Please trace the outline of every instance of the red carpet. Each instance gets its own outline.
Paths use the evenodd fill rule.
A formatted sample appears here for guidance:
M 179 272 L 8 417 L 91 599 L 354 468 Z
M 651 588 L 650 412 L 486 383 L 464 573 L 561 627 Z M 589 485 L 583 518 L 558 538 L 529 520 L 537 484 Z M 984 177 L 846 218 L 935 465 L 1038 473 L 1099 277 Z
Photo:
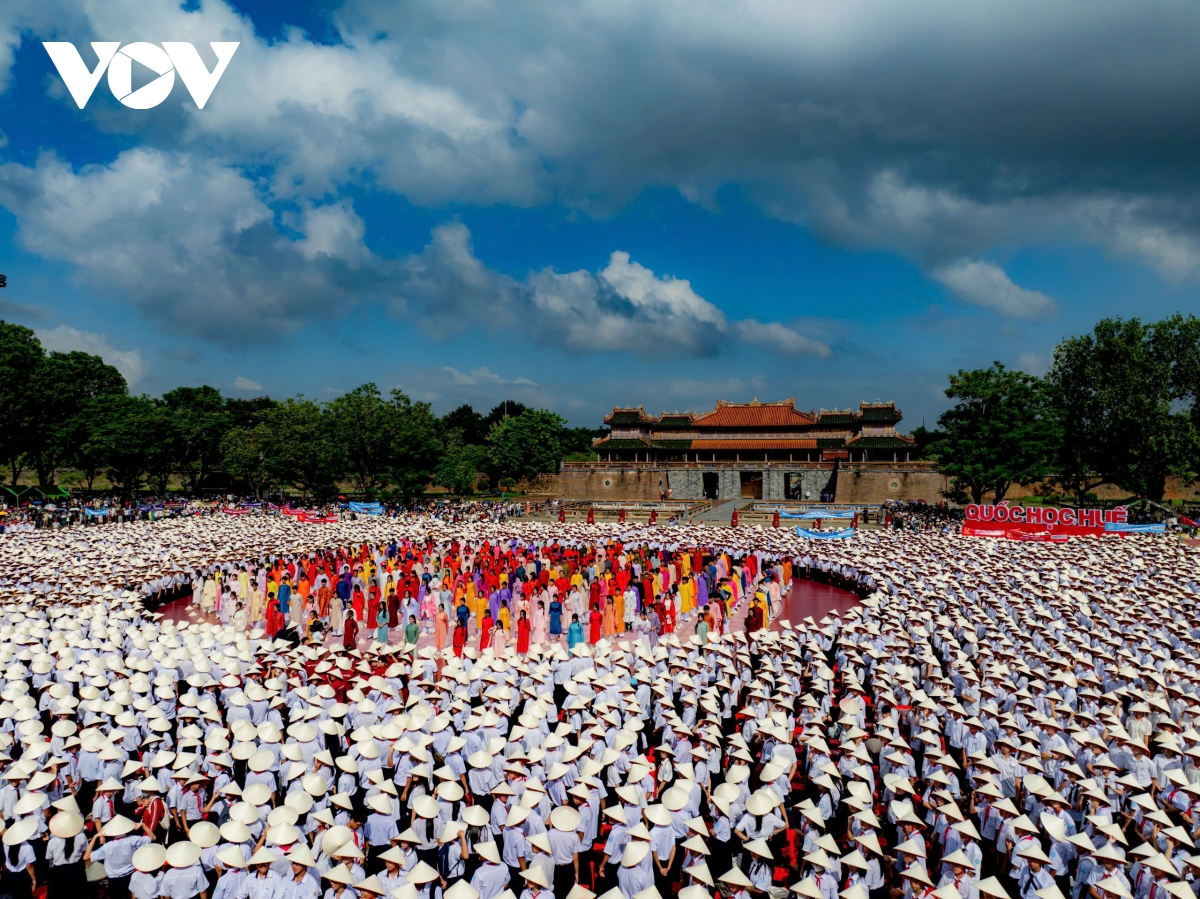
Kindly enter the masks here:
M 835 609 L 843 612 L 860 602 L 853 592 L 826 584 L 800 578 L 794 580 L 792 588 L 784 600 L 784 608 L 781 617 L 795 624 L 810 616 L 817 621 Z M 178 623 L 209 621 L 214 621 L 216 617 L 199 615 L 197 610 L 190 609 L 186 597 L 164 605 L 157 610 L 166 618 Z M 739 632 L 743 629 L 746 607 L 743 600 L 732 616 L 730 631 Z M 358 646 L 364 649 L 373 641 L 374 629 L 360 631 Z M 695 621 L 694 617 L 689 622 L 680 622 L 678 632 L 681 637 L 688 637 L 693 631 Z M 422 647 L 432 642 L 432 634 L 423 634 L 417 645 Z M 402 639 L 398 629 L 393 629 L 390 642 L 395 643 Z M 476 641 L 474 624 L 472 619 L 469 639 L 474 646 Z M 771 628 L 779 630 L 777 623 L 773 623 Z
M 826 614 L 834 610 L 844 612 L 848 609 L 859 604 L 859 597 L 852 592 L 826 584 L 803 579 L 794 579 L 791 591 L 784 601 L 784 609 L 781 617 L 797 624 L 809 615 L 818 622 Z

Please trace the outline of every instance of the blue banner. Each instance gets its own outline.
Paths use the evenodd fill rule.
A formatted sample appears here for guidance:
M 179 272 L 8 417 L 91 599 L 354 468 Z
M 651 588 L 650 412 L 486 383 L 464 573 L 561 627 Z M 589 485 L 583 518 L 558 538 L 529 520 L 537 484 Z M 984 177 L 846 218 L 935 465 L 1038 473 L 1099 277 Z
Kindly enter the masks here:
M 1109 533 L 1165 533 L 1166 527 L 1164 523 L 1154 524 L 1134 524 L 1109 522 L 1105 524 L 1105 531 Z
M 781 518 L 804 519 L 826 519 L 853 520 L 856 513 L 852 510 L 833 510 L 829 511 L 819 510 L 805 510 L 798 513 L 787 512 L 782 510 L 778 510 Z
M 85 514 L 91 517 L 103 517 L 110 516 L 114 510 L 108 509 L 93 509 L 89 507 L 84 507 Z
M 378 515 L 382 515 L 384 510 L 381 504 L 377 502 L 367 503 L 349 502 L 348 505 L 351 511 L 359 514 Z
M 812 539 L 846 539 L 854 536 L 855 532 L 855 528 L 847 528 L 836 531 L 819 531 L 798 527 L 794 529 L 797 536 Z

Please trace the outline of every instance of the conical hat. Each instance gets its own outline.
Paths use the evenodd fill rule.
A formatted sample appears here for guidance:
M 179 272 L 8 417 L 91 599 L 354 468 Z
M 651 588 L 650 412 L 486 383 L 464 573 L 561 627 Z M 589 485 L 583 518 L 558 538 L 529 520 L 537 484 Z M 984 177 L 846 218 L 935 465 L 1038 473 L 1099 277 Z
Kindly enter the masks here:
M 188 835 L 191 841 L 203 850 L 216 845 L 220 839 L 220 831 L 215 824 L 205 821 L 200 821 L 190 826 Z
M 361 892 L 370 892 L 380 896 L 386 895 L 388 891 L 383 886 L 375 875 L 371 875 L 365 879 L 353 885 L 355 890 Z
M 217 862 L 228 867 L 240 869 L 246 867 L 246 861 L 242 849 L 238 846 L 230 845 L 218 852 L 215 857 Z
M 174 843 L 166 850 L 166 861 L 173 868 L 188 868 L 200 859 L 201 847 L 189 840 L 185 840 Z
M 131 820 L 122 815 L 118 814 L 109 820 L 102 829 L 104 836 L 109 838 L 122 836 L 131 832 L 137 825 Z
M 747 876 L 736 865 L 722 875 L 717 880 L 736 886 L 751 887 L 754 886 Z
M 353 875 L 344 863 L 333 867 L 322 876 L 326 879 L 332 882 L 344 884 L 348 886 L 353 884 Z
M 443 899 L 479 899 L 481 893 L 475 888 L 466 879 L 460 879 L 443 892 Z M 567 899 L 572 899 L 569 895 Z
M 71 839 L 82 831 L 84 826 L 84 820 L 80 814 L 68 811 L 60 811 L 51 818 L 48 825 L 50 831 L 53 835 L 63 839 Z
M 408 883 L 418 885 L 428 883 L 438 878 L 438 871 L 423 861 L 419 861 L 417 865 L 405 876 Z
M 252 866 L 263 864 L 273 864 L 281 860 L 280 856 L 272 850 L 263 847 L 253 854 L 249 860 L 248 864 Z
M 135 869 L 144 873 L 151 873 L 161 868 L 166 859 L 166 848 L 159 844 L 151 843 L 141 847 L 133 854 L 131 862 Z

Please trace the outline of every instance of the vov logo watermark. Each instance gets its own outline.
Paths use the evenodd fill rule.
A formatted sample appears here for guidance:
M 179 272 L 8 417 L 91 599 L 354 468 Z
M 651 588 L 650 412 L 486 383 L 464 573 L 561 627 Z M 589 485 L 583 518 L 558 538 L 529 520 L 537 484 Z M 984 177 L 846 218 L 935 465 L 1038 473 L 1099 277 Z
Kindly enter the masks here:
M 120 103 L 132 109 L 150 109 L 160 104 L 171 94 L 177 72 L 198 107 L 203 109 L 241 42 L 209 42 L 219 62 L 210 73 L 194 46 L 187 42 L 162 42 L 161 46 L 146 42 L 136 42 L 121 46 L 121 42 L 90 42 L 99 60 L 95 69 L 90 71 L 75 46 L 68 42 L 43 42 L 44 46 L 80 110 L 85 107 L 106 69 L 109 88 Z M 156 73 L 158 77 L 136 90 L 132 88 L 132 66 L 135 61 Z

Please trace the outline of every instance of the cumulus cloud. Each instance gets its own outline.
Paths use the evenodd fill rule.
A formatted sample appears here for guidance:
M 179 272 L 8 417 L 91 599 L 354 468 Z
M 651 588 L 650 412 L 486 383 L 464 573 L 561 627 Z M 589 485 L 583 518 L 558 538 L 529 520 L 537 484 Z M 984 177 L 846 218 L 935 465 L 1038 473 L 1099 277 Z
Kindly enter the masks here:
M 67 325 L 60 325 L 52 329 L 35 329 L 35 333 L 45 349 L 52 352 L 65 352 L 80 351 L 101 357 L 104 361 L 119 370 L 132 390 L 146 374 L 147 366 L 139 350 L 119 350 L 112 345 L 106 335 L 80 330 Z
M 480 322 L 496 328 L 519 327 L 538 340 L 575 352 L 629 351 L 651 358 L 713 355 L 735 339 L 766 345 L 780 352 L 829 356 L 829 347 L 778 323 L 730 322 L 721 309 L 697 294 L 687 280 L 653 272 L 622 251 L 613 251 L 607 265 L 597 273 L 584 270 L 561 273 L 549 268 L 532 273 L 523 282 L 487 268 L 474 254 L 469 230 L 459 222 L 437 227 L 425 251 L 402 261 L 398 311 L 409 314 L 432 334 L 442 338 Z
M 515 385 L 533 387 L 537 386 L 536 382 L 523 377 L 512 379 L 506 379 L 484 367 L 473 369 L 468 374 L 449 366 L 444 366 L 442 370 L 449 374 L 454 384 L 466 386 L 491 385 Z
M 827 359 L 831 354 L 831 348 L 822 341 L 806 337 L 792 328 L 777 322 L 763 323 L 751 319 L 736 323 L 735 330 L 742 340 L 748 343 L 759 345 L 784 355 L 811 355 Z
M 263 391 L 263 385 L 256 381 L 242 376 L 237 376 L 233 383 L 235 389 L 246 391 Z
M 300 239 L 280 233 L 271 210 L 250 179 L 218 161 L 139 147 L 122 153 L 109 165 L 87 166 L 77 171 L 53 154 L 43 154 L 33 167 L 11 162 L 0 166 L 0 203 L 17 215 L 19 243 L 44 257 L 73 262 L 78 278 L 99 289 L 127 297 L 148 316 L 180 332 L 230 343 L 269 340 L 294 332 L 307 318 L 334 315 L 361 297 L 385 291 L 391 267 L 362 246 L 363 226 L 346 200 L 325 206 L 310 204 L 289 222 Z
M 958 299 L 969 304 L 990 309 L 1003 315 L 1022 318 L 1044 318 L 1054 313 L 1056 306 L 1054 300 L 1039 291 L 1025 289 L 1013 283 L 1001 267 L 987 261 L 963 259 L 933 271 L 933 277 L 948 288 Z
M 104 128 L 132 131 L 150 142 L 261 168 L 274 196 L 319 202 L 349 183 L 402 193 L 420 203 L 561 201 L 576 207 L 612 209 L 648 186 L 671 185 L 700 202 L 731 181 L 743 185 L 775 215 L 813 225 L 832 238 L 899 250 L 928 266 L 980 255 L 997 240 L 1034 235 L 1085 240 L 1193 275 L 1198 261 L 1179 247 L 1197 232 L 1194 146 L 1200 134 L 1200 63 L 1190 39 L 1200 25 L 1200 7 L 1158 3 L 1154 16 L 1131 4 L 1082 18 L 1073 4 L 1047 7 L 1032 0 L 986 6 L 865 0 L 830 7 L 757 1 L 697 6 L 632 1 L 612 4 L 514 2 L 349 0 L 332 13 L 333 42 L 316 45 L 296 29 L 267 42 L 231 4 L 214 0 L 192 8 L 168 0 L 82 4 L 66 0 L 12 0 L 0 14 L 0 76 L 8 71 L 14 44 L 26 38 L 160 40 L 164 34 L 195 43 L 211 66 L 210 40 L 241 40 L 241 47 L 205 109 L 198 111 L 177 85 L 179 103 L 148 116 L 100 103 L 88 110 Z M 1126 235 L 1091 228 L 1084 205 L 1102 200 L 1139 208 L 1143 226 Z M 1183 217 L 1158 207 L 1182 196 Z
M 0 298 L 0 319 L 33 322 L 43 321 L 49 317 L 49 311 L 44 307 L 37 305 L 24 304 L 4 298 Z
M 331 43 L 316 44 L 294 29 L 269 42 L 228 2 L 11 0 L 0 8 L 0 91 L 21 40 L 189 40 L 212 66 L 209 40 L 238 40 L 242 44 L 204 111 L 196 109 L 180 83 L 170 102 L 147 114 L 116 106 L 102 84 L 85 114 L 99 127 L 144 142 L 101 167 L 76 171 L 53 159 L 0 169 L 0 202 L 18 214 L 24 245 L 120 292 L 158 321 L 214 339 L 282 334 L 363 297 L 389 296 L 392 280 L 426 309 L 423 327 L 441 337 L 462 328 L 461 310 L 487 305 L 493 327 L 517 328 L 530 310 L 544 315 L 572 348 L 651 347 L 671 352 L 708 353 L 731 333 L 781 352 L 823 353 L 820 345 L 791 338 L 786 325 L 730 325 L 685 282 L 654 277 L 635 262 L 614 258 L 602 272 L 540 272 L 518 283 L 484 270 L 454 230 L 438 230 L 432 249 L 394 266 L 365 249 L 365 226 L 342 192 L 351 188 L 401 194 L 417 203 L 546 203 L 607 213 L 648 187 L 673 186 L 695 202 L 710 202 L 722 186 L 738 183 L 773 216 L 805 224 L 836 244 L 893 250 L 969 286 L 952 288 L 961 299 L 1018 315 L 1043 315 L 1054 307 L 992 271 L 962 267 L 999 243 L 1075 241 L 1136 260 L 1176 282 L 1200 273 L 1200 205 L 1193 148 L 1200 137 L 1200 60 L 1190 39 L 1200 25 L 1200 6 L 1113 7 L 1100 17 L 1026 0 L 988 6 L 860 0 L 834 7 L 754 1 L 696 6 L 632 1 L 612 4 L 511 2 L 348 0 L 333 13 Z M 72 102 L 52 76 L 47 91 L 76 115 Z
M 828 355 L 828 348 L 778 323 L 730 323 L 719 308 L 698 295 L 687 280 L 655 273 L 617 250 L 600 272 L 540 270 L 519 281 L 488 268 L 474 254 L 469 229 L 456 221 L 434 228 L 429 244 L 419 253 L 396 259 L 378 257 L 365 246 L 365 226 L 348 200 L 306 204 L 277 218 L 252 180 L 230 166 L 185 154 L 142 148 L 122 152 L 112 164 L 75 169 L 51 153 L 42 155 L 34 166 L 0 164 L 0 204 L 17 214 L 18 240 L 29 250 L 74 264 L 79 281 L 128 297 L 148 316 L 175 331 L 221 342 L 269 341 L 291 334 L 308 319 L 336 316 L 357 302 L 378 297 L 412 318 L 430 335 L 441 340 L 481 325 L 496 330 L 519 330 L 542 342 L 576 352 L 630 351 L 648 356 L 712 355 L 733 338 L 767 345 L 780 352 Z
M 1043 376 L 1050 367 L 1051 359 L 1047 356 L 1040 355 L 1036 353 L 1026 351 L 1018 354 L 1016 368 L 1029 374 L 1037 376 Z
M 608 265 L 596 274 L 580 270 L 562 274 L 549 269 L 531 275 L 526 296 L 537 320 L 545 321 L 553 337 L 574 351 L 631 350 L 648 355 L 715 354 L 724 340 L 728 325 L 722 311 L 696 294 L 688 281 L 669 276 L 657 277 L 654 272 L 631 260 L 627 252 L 612 252 Z

